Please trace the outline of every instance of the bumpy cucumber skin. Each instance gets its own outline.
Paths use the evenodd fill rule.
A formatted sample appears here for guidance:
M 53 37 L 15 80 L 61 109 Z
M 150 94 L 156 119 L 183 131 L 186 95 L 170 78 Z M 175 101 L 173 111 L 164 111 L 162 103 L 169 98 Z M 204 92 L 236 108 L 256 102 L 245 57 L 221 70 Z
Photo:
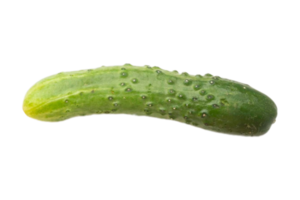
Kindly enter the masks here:
M 23 107 L 24 112 L 30 117 L 44 121 L 61 121 L 75 116 L 102 113 L 122 113 L 140 115 L 146 115 L 159 118 L 172 119 L 209 130 L 218 132 L 241 135 L 258 136 L 267 132 L 277 116 L 277 108 L 275 104 L 269 97 L 247 85 L 208 74 L 204 76 L 199 75 L 193 76 L 186 73 L 178 74 L 177 71 L 170 72 L 156 67 L 145 66 L 141 67 L 126 64 L 122 66 L 101 67 L 96 69 L 61 73 L 45 78 L 34 85 L 27 93 L 24 100 Z

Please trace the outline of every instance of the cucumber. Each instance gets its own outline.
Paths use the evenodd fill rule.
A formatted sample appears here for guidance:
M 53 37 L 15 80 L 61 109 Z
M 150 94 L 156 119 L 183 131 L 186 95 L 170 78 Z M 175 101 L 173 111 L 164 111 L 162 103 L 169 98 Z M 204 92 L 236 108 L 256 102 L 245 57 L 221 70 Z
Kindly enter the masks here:
M 30 117 L 44 121 L 61 121 L 77 116 L 105 113 L 120 113 L 142 115 L 175 120 L 213 131 L 232 134 L 252 136 L 258 136 L 267 132 L 277 116 L 277 108 L 275 104 L 269 97 L 254 89 L 248 85 L 208 74 L 203 76 L 199 75 L 192 76 L 187 73 L 180 74 L 176 71 L 170 72 L 157 67 L 143 66 L 133 66 L 129 64 L 120 66 L 102 67 L 94 69 L 60 73 L 46 78 L 36 83 L 27 93 L 24 100 L 23 107 L 24 112 Z

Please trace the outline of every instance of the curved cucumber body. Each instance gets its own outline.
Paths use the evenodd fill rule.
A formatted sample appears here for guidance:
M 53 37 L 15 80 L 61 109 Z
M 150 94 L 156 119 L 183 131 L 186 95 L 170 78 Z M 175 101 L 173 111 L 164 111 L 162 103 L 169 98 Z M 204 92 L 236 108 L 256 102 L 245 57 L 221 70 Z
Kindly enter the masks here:
M 262 93 L 244 84 L 208 74 L 192 76 L 186 73 L 179 74 L 177 71 L 170 72 L 156 67 L 145 66 L 141 67 L 126 64 L 122 66 L 101 67 L 96 69 L 60 73 L 46 78 L 38 82 L 28 91 L 24 100 L 23 109 L 28 116 L 43 121 L 61 121 L 75 116 L 102 113 L 122 113 L 140 115 L 146 115 L 160 118 L 171 119 L 189 124 L 206 129 L 219 132 L 243 135 L 261 135 L 267 132 L 277 116 L 277 107 L 271 99 Z

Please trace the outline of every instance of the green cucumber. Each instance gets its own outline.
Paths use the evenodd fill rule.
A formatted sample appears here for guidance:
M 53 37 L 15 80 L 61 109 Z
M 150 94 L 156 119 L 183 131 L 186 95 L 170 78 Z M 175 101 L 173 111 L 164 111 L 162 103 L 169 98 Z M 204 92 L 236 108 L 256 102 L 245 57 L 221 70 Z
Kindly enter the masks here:
M 146 66 L 142 67 L 126 64 L 122 66 L 101 67 L 96 69 L 61 73 L 45 78 L 34 85 L 27 93 L 24 100 L 23 107 L 24 112 L 30 117 L 44 121 L 61 121 L 75 116 L 86 115 L 101 113 L 120 113 L 142 115 L 175 120 L 213 131 L 232 134 L 255 136 L 261 135 L 267 132 L 277 116 L 277 108 L 275 104 L 269 97 L 247 85 L 208 74 L 203 76 L 199 75 L 193 76 L 186 73 L 180 74 L 176 71 L 171 72 L 155 67 Z

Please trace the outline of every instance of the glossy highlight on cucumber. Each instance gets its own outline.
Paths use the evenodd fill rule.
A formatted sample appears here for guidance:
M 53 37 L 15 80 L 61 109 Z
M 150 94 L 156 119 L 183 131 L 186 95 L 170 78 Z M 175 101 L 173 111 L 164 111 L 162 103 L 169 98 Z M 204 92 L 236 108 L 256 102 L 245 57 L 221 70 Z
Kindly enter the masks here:
M 93 69 L 70 72 L 64 72 L 45 78 L 38 82 L 27 92 L 23 104 L 23 111 L 30 117 L 44 121 L 62 121 L 77 116 L 106 113 L 118 113 L 150 116 L 154 117 L 174 120 L 213 131 L 231 134 L 250 136 L 258 136 L 267 132 L 276 118 L 277 114 L 277 108 L 275 104 L 269 97 L 253 88 L 248 85 L 208 74 L 204 75 L 190 75 L 187 73 L 180 74 L 176 71 L 171 72 L 158 67 L 142 66 L 133 66 L 129 64 L 116 66 L 104 67 Z

